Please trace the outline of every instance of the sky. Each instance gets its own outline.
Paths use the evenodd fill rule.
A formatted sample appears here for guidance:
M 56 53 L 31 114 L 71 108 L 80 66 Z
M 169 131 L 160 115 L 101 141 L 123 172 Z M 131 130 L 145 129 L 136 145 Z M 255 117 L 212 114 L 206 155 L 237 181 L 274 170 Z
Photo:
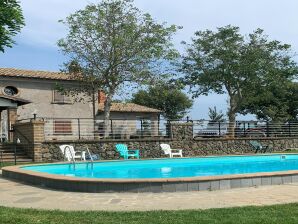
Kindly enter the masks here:
M 298 52 L 298 15 L 297 11 L 298 7 L 298 0 L 135 0 L 135 5 L 144 12 L 149 12 L 157 21 L 184 26 L 175 37 L 174 41 L 176 48 L 182 52 L 184 51 L 181 41 L 189 42 L 195 31 L 209 29 L 214 30 L 218 27 L 225 26 L 229 24 L 239 26 L 243 34 L 247 34 L 259 28 L 264 29 L 266 33 L 271 39 L 275 39 L 292 45 L 294 52 Z M 57 47 L 57 40 L 66 36 L 66 28 L 57 21 L 66 18 L 69 14 L 73 13 L 77 10 L 84 8 L 87 4 L 99 2 L 95 0 L 20 0 L 21 5 L 25 18 L 26 25 L 15 39 L 17 44 L 12 48 L 7 48 L 5 53 L 0 53 L 0 67 L 8 67 L 24 69 L 31 69 L 51 71 L 59 71 L 65 59 Z M 194 101 L 194 105 L 189 115 L 193 119 L 208 119 L 208 108 L 215 106 L 219 109 L 225 112 L 227 108 L 227 96 L 212 94 L 206 97 L 200 97 Z M 254 117 L 248 116 L 244 117 L 240 116 L 239 119 L 251 119 Z

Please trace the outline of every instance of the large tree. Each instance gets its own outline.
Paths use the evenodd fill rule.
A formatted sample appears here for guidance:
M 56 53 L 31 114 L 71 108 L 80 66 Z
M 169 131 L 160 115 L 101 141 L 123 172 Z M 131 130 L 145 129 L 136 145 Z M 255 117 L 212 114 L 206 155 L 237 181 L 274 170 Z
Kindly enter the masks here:
M 182 78 L 183 83 L 189 86 L 194 98 L 203 95 L 208 95 L 211 91 L 219 94 L 223 94 L 227 93 L 229 97 L 229 106 L 227 115 L 229 120 L 229 132 L 231 136 L 234 136 L 236 114 L 242 111 L 242 104 L 249 96 L 248 92 L 253 90 L 262 89 L 262 91 L 270 91 L 269 84 L 278 81 L 281 88 L 297 74 L 297 67 L 290 53 L 290 45 L 283 44 L 275 40 L 271 41 L 263 32 L 263 30 L 259 29 L 252 33 L 246 36 L 241 35 L 238 27 L 227 26 L 218 29 L 216 32 L 209 30 L 196 32 L 191 44 L 187 45 L 187 53 L 183 60 L 182 70 L 186 76 Z
M 242 103 L 241 108 L 243 114 L 249 113 L 257 115 L 257 118 L 265 121 L 282 122 L 296 120 L 298 119 L 298 83 L 289 81 L 286 85 L 280 85 L 279 79 L 271 82 L 266 89 L 253 89 L 250 91 L 245 93 L 247 99 Z
M 84 101 L 85 102 L 92 102 L 92 110 L 93 118 L 95 121 L 96 115 L 96 105 L 99 88 L 100 87 L 102 82 L 97 77 L 92 74 L 86 74 L 80 66 L 78 62 L 74 60 L 71 61 L 66 63 L 65 64 L 65 68 L 61 71 L 69 75 L 69 78 L 76 81 L 76 83 L 72 85 L 68 85 L 66 86 L 60 83 L 56 83 L 56 88 L 61 94 L 73 97 L 71 98 L 78 102 Z
M 113 97 L 119 90 L 134 83 L 141 84 L 156 80 L 160 74 L 159 68 L 161 64 L 166 65 L 165 61 L 179 57 L 178 53 L 173 47 L 171 41 L 172 35 L 177 31 L 178 27 L 174 25 L 168 26 L 164 23 L 161 24 L 157 22 L 148 14 L 143 14 L 140 10 L 133 6 L 133 0 L 103 0 L 100 4 L 89 4 L 85 9 L 78 11 L 67 18 L 64 23 L 68 28 L 69 32 L 66 38 L 60 40 L 58 44 L 71 61 L 76 61 L 82 70 L 81 82 L 92 77 L 95 83 L 99 83 L 98 88 L 105 92 L 107 98 L 104 107 L 104 112 L 105 128 L 109 126 L 110 108 Z
M 186 115 L 188 111 L 193 105 L 193 101 L 184 93 L 180 90 L 170 85 L 164 84 L 163 85 L 159 84 L 159 85 L 149 87 L 148 90 L 141 90 L 133 95 L 132 102 L 138 104 L 158 109 L 164 112 L 163 115 L 166 119 L 173 120 L 181 119 Z
M 0 52 L 4 52 L 5 47 L 13 47 L 11 46 L 15 43 L 13 39 L 13 38 L 16 34 L 20 32 L 21 28 L 25 25 L 24 23 L 24 19 L 21 8 L 18 1 L 16 0 L 1 0 L 0 3 Z

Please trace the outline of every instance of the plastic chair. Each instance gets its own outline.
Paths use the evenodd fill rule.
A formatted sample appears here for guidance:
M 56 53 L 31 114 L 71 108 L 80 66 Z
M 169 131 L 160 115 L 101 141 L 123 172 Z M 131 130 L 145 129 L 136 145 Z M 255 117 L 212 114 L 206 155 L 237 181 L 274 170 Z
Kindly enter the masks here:
M 260 152 L 266 153 L 266 152 L 270 150 L 269 146 L 267 145 L 262 145 L 260 142 L 256 141 L 249 141 L 249 144 L 255 149 L 255 153 Z
M 116 147 L 117 152 L 121 153 L 120 154 L 120 157 L 123 157 L 125 159 L 129 159 L 131 157 L 139 159 L 140 158 L 139 151 L 138 149 L 130 150 L 129 151 L 127 145 L 123 144 L 117 144 Z
M 74 158 L 74 160 L 79 159 L 82 161 L 86 161 L 86 152 L 84 151 L 75 151 L 74 147 L 70 145 L 60 145 L 59 147 L 61 151 L 64 156 L 68 161 L 72 161 Z
M 165 154 L 170 156 L 170 158 L 174 158 L 172 157 L 177 156 L 183 157 L 183 150 L 181 149 L 171 149 L 171 146 L 168 144 L 160 144 L 161 149 L 163 150 Z

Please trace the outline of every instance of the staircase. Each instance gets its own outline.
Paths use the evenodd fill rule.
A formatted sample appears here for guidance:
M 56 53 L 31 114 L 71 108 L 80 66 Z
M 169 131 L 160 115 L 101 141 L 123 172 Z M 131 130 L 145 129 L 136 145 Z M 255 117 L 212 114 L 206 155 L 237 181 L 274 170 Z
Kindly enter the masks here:
M 16 156 L 15 153 L 15 145 L 11 144 L 0 143 L 0 162 L 7 163 L 14 163 L 16 158 L 16 162 L 19 163 L 29 163 L 34 161 L 26 155 L 26 153 L 22 148 L 17 146 L 16 151 Z

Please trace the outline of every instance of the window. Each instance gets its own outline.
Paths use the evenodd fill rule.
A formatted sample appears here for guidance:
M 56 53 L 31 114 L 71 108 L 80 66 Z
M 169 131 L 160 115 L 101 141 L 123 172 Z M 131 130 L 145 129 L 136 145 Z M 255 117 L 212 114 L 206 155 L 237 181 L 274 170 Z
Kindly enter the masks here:
M 57 135 L 72 135 L 72 122 L 69 120 L 55 120 L 54 123 L 54 134 Z
M 62 93 L 57 90 L 54 90 L 53 93 L 53 103 L 65 104 L 66 103 L 71 103 L 70 97 L 62 94 Z
M 13 96 L 17 95 L 19 91 L 18 90 L 16 87 L 12 86 L 8 86 L 4 88 L 4 93 L 8 96 Z
M 150 136 L 151 134 L 151 124 L 152 126 L 150 118 L 141 117 L 137 117 L 136 123 L 137 135 L 144 136 Z

